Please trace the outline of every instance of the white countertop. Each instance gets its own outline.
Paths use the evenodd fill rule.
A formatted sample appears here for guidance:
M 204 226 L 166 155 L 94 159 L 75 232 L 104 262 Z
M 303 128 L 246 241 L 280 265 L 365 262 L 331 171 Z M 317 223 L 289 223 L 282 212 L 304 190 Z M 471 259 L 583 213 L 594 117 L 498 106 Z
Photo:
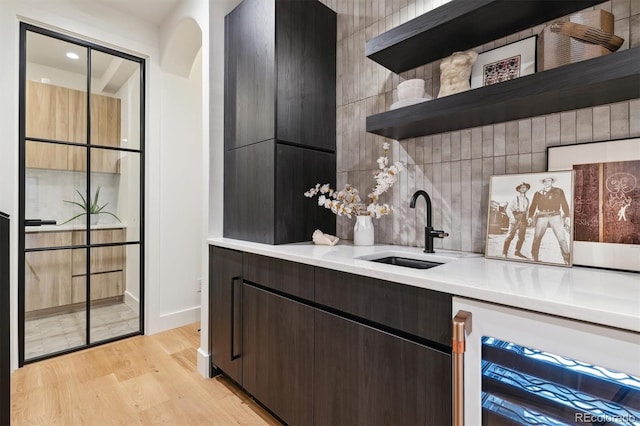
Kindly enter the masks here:
M 86 231 L 86 224 L 66 224 L 64 225 L 49 225 L 30 227 L 25 227 L 25 233 L 46 232 L 57 232 L 80 231 Z M 121 223 L 115 224 L 101 224 L 91 225 L 91 230 L 112 229 L 122 229 L 127 227 L 126 225 Z
M 213 245 L 381 279 L 444 292 L 455 295 L 558 316 L 634 331 L 640 333 L 640 274 L 581 267 L 566 267 L 487 259 L 478 254 L 441 250 L 437 250 L 433 260 L 437 261 L 437 255 L 449 262 L 432 269 L 420 270 L 357 259 L 364 256 L 404 253 L 412 258 L 424 255 L 421 248 L 388 245 L 356 246 L 341 241 L 335 246 L 324 246 L 305 243 L 271 245 L 224 238 L 211 238 L 208 242 Z

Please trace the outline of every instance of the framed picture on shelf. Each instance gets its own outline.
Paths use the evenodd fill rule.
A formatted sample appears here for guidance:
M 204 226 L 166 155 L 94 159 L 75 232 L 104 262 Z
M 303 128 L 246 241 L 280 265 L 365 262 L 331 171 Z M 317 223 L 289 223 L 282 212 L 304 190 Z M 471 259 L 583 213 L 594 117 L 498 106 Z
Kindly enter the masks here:
M 472 68 L 471 77 L 471 89 L 490 85 L 532 74 L 536 72 L 536 54 L 537 36 L 533 36 L 528 38 L 484 52 L 479 55 Z
M 570 145 L 547 147 L 547 168 L 550 173 L 559 170 L 575 170 L 574 202 L 575 206 L 574 219 L 574 264 L 579 265 L 634 271 L 640 271 L 640 138 L 626 139 Z
M 572 266 L 573 171 L 533 173 L 492 176 L 490 180 L 489 203 L 485 257 L 490 258 L 567 266 Z

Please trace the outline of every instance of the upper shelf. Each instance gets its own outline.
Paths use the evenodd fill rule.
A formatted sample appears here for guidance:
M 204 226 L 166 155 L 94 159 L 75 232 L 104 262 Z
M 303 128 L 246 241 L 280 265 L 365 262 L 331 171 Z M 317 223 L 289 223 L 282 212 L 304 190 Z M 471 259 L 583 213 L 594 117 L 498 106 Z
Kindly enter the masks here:
M 450 55 L 454 52 L 472 48 L 565 15 L 590 7 L 604 0 L 454 0 L 392 29 L 366 42 L 366 56 L 395 73 L 406 71 Z
M 595 106 L 603 104 L 640 98 L 640 47 L 638 47 L 522 77 L 516 79 L 381 113 L 366 117 L 366 131 L 397 140 L 514 120 L 540 115 Z

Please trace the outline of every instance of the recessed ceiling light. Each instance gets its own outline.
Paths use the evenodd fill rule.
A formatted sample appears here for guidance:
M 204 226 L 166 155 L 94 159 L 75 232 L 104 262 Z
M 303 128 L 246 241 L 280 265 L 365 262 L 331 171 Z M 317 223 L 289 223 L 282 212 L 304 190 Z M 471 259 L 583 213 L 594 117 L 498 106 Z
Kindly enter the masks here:
M 73 52 L 70 52 L 66 53 L 66 55 L 68 58 L 76 60 L 79 59 L 79 55 Z

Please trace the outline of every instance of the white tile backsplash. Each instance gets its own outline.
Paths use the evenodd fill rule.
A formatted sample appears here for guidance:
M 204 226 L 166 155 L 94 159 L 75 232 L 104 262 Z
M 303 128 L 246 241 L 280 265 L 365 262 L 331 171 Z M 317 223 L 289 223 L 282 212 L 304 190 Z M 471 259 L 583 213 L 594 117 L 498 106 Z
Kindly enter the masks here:
M 78 206 L 64 201 L 82 202 L 76 190 L 82 193 L 86 198 L 86 173 L 80 172 L 27 168 L 26 173 L 26 187 L 25 192 L 26 208 L 25 215 L 27 219 L 55 219 L 59 225 L 83 211 Z M 98 173 L 92 173 L 92 195 L 95 194 L 95 188 L 100 187 L 99 206 L 109 203 L 104 211 L 108 211 L 118 215 L 118 191 L 120 180 L 120 174 Z M 108 215 L 101 215 L 100 223 L 106 224 L 117 223 L 116 219 Z M 84 223 L 81 217 L 70 223 L 75 224 Z

